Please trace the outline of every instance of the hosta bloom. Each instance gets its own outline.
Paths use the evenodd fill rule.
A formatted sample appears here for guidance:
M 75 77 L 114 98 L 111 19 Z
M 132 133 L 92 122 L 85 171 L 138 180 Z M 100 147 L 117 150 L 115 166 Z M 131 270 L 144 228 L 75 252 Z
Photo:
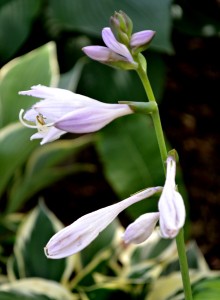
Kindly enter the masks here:
M 33 107 L 25 112 L 21 109 L 20 116 L 20 120 L 25 126 L 38 129 L 38 132 L 32 135 L 31 139 L 42 139 L 41 144 L 47 143 L 57 139 L 63 134 L 67 132 L 76 133 L 85 133 L 94 132 L 100 129 L 115 119 L 133 112 L 127 104 L 109 104 L 98 101 L 82 95 L 77 94 L 67 90 L 39 85 L 31 87 L 31 90 L 18 92 L 21 95 L 26 95 L 44 99 L 31 106 Z
M 88 214 L 83 216 L 73 223 L 60 231 L 53 236 L 49 241 L 45 248 L 45 253 L 48 258 L 56 259 L 66 257 L 78 252 L 85 248 L 88 245 L 98 236 L 100 232 L 104 230 L 118 215 L 118 214 L 129 206 L 146 198 L 149 197 L 155 193 L 161 191 L 162 187 L 155 187 L 153 188 L 149 188 L 133 195 L 130 197 L 118 203 L 111 205 Z
M 160 222 L 160 229 L 162 237 L 167 238 L 174 238 L 178 234 L 179 230 L 183 227 L 185 220 L 185 208 L 182 196 L 180 194 L 176 189 L 175 177 L 176 173 L 176 162 L 173 156 L 168 156 L 167 161 L 166 181 L 160 198 L 158 204 L 160 215 L 159 224 Z
M 151 213 L 147 213 L 142 215 L 127 227 L 123 236 L 123 240 L 127 243 L 133 243 L 138 244 L 143 242 L 149 238 L 149 237 L 152 233 L 159 219 L 159 214 L 158 212 L 155 212 Z
M 101 46 L 89 46 L 85 47 L 82 49 L 86 55 L 95 60 L 105 63 L 120 67 L 121 66 L 126 69 L 133 69 L 137 68 L 137 64 L 134 60 L 128 48 L 123 44 L 117 41 L 113 33 L 109 27 L 107 27 L 102 30 L 102 37 L 107 47 Z

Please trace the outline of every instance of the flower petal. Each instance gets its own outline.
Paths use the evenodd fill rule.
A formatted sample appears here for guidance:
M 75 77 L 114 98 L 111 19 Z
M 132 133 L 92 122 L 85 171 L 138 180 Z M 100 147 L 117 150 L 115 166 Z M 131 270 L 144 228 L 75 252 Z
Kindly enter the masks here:
M 152 39 L 154 36 L 156 32 L 151 30 L 143 30 L 145 31 L 140 31 L 136 33 L 132 34 L 131 38 L 130 45 L 132 48 L 136 48 L 144 45 L 149 43 Z
M 95 102 L 100 102 L 89 97 L 75 93 L 65 89 L 49 87 L 41 85 L 31 86 L 31 90 L 24 91 L 20 91 L 18 95 L 26 95 L 43 99 L 47 99 L 49 100 L 62 102 L 63 101 L 67 101 L 67 103 L 71 103 L 74 99 L 74 103 L 79 106 L 91 104 Z
M 107 27 L 102 30 L 102 37 L 104 41 L 107 46 L 108 47 L 114 52 L 121 55 L 121 56 L 125 57 L 128 61 L 132 62 L 134 61 L 132 56 L 127 47 L 123 44 L 118 42 L 115 37 L 110 28 L 108 27 Z
M 83 48 L 82 49 L 86 55 L 90 57 L 92 59 L 100 61 L 107 61 L 109 58 L 111 52 L 112 52 L 109 48 L 101 46 L 87 46 Z
M 64 98 L 67 99 L 72 99 L 72 95 L 73 93 L 71 91 L 63 89 L 50 87 L 45 86 L 38 84 L 40 85 L 33 86 L 32 85 L 31 90 L 24 91 L 20 91 L 19 94 L 20 95 L 26 95 L 43 99 L 45 99 L 60 100 Z
M 43 140 L 39 143 L 42 145 L 55 140 L 59 139 L 61 135 L 65 134 L 67 132 L 58 129 L 54 127 L 48 127 L 47 130 L 48 128 L 47 132 L 38 132 L 32 135 L 30 139 L 32 140 L 35 139 L 41 139 Z
M 85 133 L 94 132 L 102 128 L 113 120 L 119 117 L 129 114 L 133 113 L 133 112 L 128 105 L 121 104 L 117 104 L 117 107 L 114 103 L 111 107 L 110 103 L 109 105 L 98 108 L 90 106 L 91 107 L 85 107 L 69 113 L 65 115 L 57 121 L 55 122 L 54 126 L 59 129 L 64 130 L 68 132 L 75 133 Z

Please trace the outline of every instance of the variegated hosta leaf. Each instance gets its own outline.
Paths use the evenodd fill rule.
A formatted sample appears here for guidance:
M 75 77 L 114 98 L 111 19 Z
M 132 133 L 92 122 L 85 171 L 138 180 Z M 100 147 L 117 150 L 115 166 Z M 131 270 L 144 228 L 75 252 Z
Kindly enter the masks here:
M 67 277 L 69 276 L 68 272 L 73 270 L 73 265 L 70 269 L 69 265 L 74 261 L 72 259 L 52 260 L 47 259 L 44 253 L 44 247 L 49 239 L 54 233 L 62 228 L 62 224 L 56 218 L 45 206 L 41 201 L 38 206 L 25 218 L 18 231 L 14 248 L 14 255 L 9 259 L 8 266 L 8 275 L 11 280 L 28 277 L 39 277 L 57 281 L 64 280 L 63 276 Z M 70 270 L 66 273 L 64 273 L 66 269 Z
M 29 140 L 30 133 L 29 129 L 24 127 L 18 122 L 6 126 L 0 130 L 0 178 L 1 178 L 0 183 L 0 197 L 4 192 L 7 185 L 10 179 L 14 174 L 16 169 L 20 167 L 27 159 L 27 158 L 37 145 L 37 142 L 35 141 L 32 143 L 28 143 L 24 142 Z
M 21 96 L 17 95 L 19 91 L 29 89 L 33 85 L 40 84 L 50 86 L 56 85 L 58 80 L 59 75 L 55 44 L 51 42 L 43 46 L 26 54 L 11 61 L 3 67 L 0 72 L 0 104 L 1 108 L 0 115 L 0 128 L 11 122 L 17 121 L 19 112 L 21 108 L 25 109 L 29 107 L 35 102 L 35 98 L 25 101 Z
M 81 300 L 77 295 L 74 295 L 57 282 L 39 278 L 26 278 L 28 279 L 23 279 L 15 281 L 11 283 L 4 284 L 0 286 L 0 299 L 5 300 L 62 300 Z

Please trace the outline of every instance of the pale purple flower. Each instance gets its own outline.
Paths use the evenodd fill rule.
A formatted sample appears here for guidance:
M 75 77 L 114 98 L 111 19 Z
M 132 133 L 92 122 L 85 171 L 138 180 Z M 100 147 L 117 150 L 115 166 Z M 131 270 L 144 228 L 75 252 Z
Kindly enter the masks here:
M 123 63 L 123 66 L 128 68 L 133 69 L 137 68 L 137 64 L 134 60 L 128 48 L 123 44 L 117 41 L 113 33 L 109 27 L 107 27 L 102 30 L 102 36 L 103 40 L 107 47 L 101 46 L 89 46 L 85 47 L 82 49 L 86 55 L 93 59 L 104 63 L 108 63 L 117 66 L 117 63 Z
M 90 244 L 118 215 L 118 214 L 129 206 L 133 204 L 151 196 L 156 193 L 161 191 L 163 189 L 160 187 L 155 187 L 153 188 L 149 188 L 137 193 L 126 199 L 118 203 L 111 205 L 88 214 L 83 216 L 70 225 L 60 231 L 53 236 L 49 241 L 45 248 L 45 255 L 49 258 L 56 259 L 66 257 L 76 253 L 80 251 Z
M 66 132 L 77 133 L 85 133 L 94 132 L 100 129 L 115 119 L 133 112 L 127 104 L 110 104 L 101 102 L 85 96 L 74 93 L 68 90 L 37 85 L 31 87 L 31 90 L 18 92 L 21 95 L 27 95 L 43 99 L 32 106 L 33 107 L 25 112 L 21 109 L 20 116 L 20 120 L 26 127 L 35 128 L 39 131 L 30 137 L 32 139 L 42 139 L 41 144 L 47 143 L 57 139 Z
M 130 46 L 132 50 L 132 52 L 137 49 L 139 48 L 141 52 L 142 51 L 145 50 L 148 46 L 155 35 L 156 32 L 151 30 L 143 30 L 145 31 L 140 31 L 136 33 L 132 34 L 130 42 Z
M 176 162 L 173 156 L 168 156 L 167 161 L 166 181 L 160 198 L 158 204 L 160 215 L 159 224 L 160 222 L 160 229 L 162 237 L 167 238 L 174 238 L 178 234 L 179 230 L 183 227 L 185 220 L 185 208 L 183 199 L 179 192 L 176 189 L 175 177 L 176 175 Z
M 151 213 L 147 213 L 142 215 L 138 218 L 126 228 L 125 233 L 124 231 L 123 239 L 125 243 L 133 243 L 138 244 L 143 242 L 147 240 L 153 232 L 154 229 L 159 219 L 159 213 L 157 212 L 153 212 Z

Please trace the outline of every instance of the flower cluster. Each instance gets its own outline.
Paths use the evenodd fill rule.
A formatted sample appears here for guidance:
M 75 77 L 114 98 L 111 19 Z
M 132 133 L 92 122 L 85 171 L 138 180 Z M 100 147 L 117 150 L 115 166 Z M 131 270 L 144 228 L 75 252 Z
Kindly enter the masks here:
M 175 237 L 183 226 L 185 221 L 185 209 L 183 200 L 180 194 L 176 191 L 175 178 L 176 163 L 173 157 L 169 156 L 167 160 L 167 175 L 164 187 L 155 187 L 144 190 L 116 204 L 99 209 L 80 218 L 70 225 L 55 234 L 49 241 L 45 248 L 45 253 L 48 258 L 56 259 L 65 257 L 76 253 L 80 251 L 90 244 L 118 215 L 123 210 L 133 204 L 149 197 L 154 194 L 162 191 L 158 206 L 159 208 L 159 212 L 147 213 L 142 215 L 127 227 L 123 236 L 124 243 L 142 243 L 151 235 L 159 219 L 161 236 L 165 238 L 171 238 Z
M 111 22 L 112 28 L 107 27 L 102 30 L 102 38 L 106 46 L 87 46 L 82 49 L 87 56 L 94 60 L 107 64 L 111 66 L 120 68 L 125 69 L 137 69 L 138 65 L 135 60 L 135 56 L 140 52 L 145 50 L 149 45 L 155 34 L 155 31 L 150 30 L 146 30 L 142 31 L 132 34 L 132 29 L 133 27 L 132 22 L 126 14 L 122 12 L 117 13 L 111 18 Z

